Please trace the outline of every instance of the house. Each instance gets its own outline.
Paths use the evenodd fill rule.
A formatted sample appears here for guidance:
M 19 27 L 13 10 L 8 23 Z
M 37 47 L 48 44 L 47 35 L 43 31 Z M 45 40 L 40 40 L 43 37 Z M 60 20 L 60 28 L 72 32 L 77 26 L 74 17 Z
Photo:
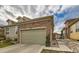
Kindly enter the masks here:
M 40 44 L 40 45 L 46 45 L 46 46 L 50 46 L 51 45 L 51 41 L 52 41 L 52 33 L 54 29 L 54 23 L 53 22 L 55 21 L 53 20 L 53 16 L 45 16 L 45 17 L 35 18 L 35 19 L 32 19 L 28 21 L 23 22 L 19 23 L 19 39 L 20 39 L 20 43 L 22 43 L 22 44 Z M 54 45 L 56 42 L 54 42 Z M 20 17 L 19 19 L 21 19 Z M 55 41 L 55 40 L 54 40 Z
M 53 33 L 55 38 L 56 39 L 60 39 L 61 38 L 61 34 L 57 33 Z
M 18 38 L 18 34 L 17 36 L 18 32 L 18 28 L 17 23 L 9 19 L 7 20 L 8 24 L 9 25 L 4 26 L 4 34 L 6 39 L 17 40 Z
M 7 20 L 8 25 L 7 25 L 2 28 L 4 29 L 4 35 L 6 39 L 17 40 L 17 39 L 20 39 L 18 38 L 18 30 L 19 28 L 18 28 L 18 24 L 19 22 L 25 22 L 26 20 L 31 20 L 30 19 L 24 16 L 23 17 L 18 16 L 16 19 L 18 20 L 18 22 L 13 21 L 10 19 Z M 18 20 L 19 19 L 19 20 Z
M 0 27 L 0 41 L 5 39 L 4 32 L 4 31 L 3 27 Z
M 79 40 L 79 18 L 74 18 L 76 19 L 71 19 L 66 21 L 65 23 L 65 27 L 66 33 L 65 34 L 66 38 L 72 39 L 75 40 Z
M 52 44 L 56 45 L 54 44 L 58 44 L 57 43 L 55 39 L 54 40 L 52 34 L 54 29 L 54 25 L 53 21 L 54 23 L 53 16 L 49 16 L 41 17 L 33 19 L 31 19 L 27 17 L 23 16 L 23 17 L 18 16 L 16 19 L 19 21 L 17 23 L 12 21 L 9 19 L 7 20 L 8 24 L 8 25 L 4 27 L 5 31 L 4 32 L 7 39 L 9 38 L 10 39 L 15 40 L 13 39 L 18 39 L 18 43 L 19 42 L 23 44 L 38 44 L 42 45 L 51 46 Z M 53 40 L 53 43 L 50 43 L 52 42 Z

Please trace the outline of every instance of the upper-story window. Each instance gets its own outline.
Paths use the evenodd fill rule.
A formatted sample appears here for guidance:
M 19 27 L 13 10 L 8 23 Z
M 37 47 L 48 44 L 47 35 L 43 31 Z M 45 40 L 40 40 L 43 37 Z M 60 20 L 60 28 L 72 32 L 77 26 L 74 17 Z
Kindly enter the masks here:
M 9 34 L 9 27 L 6 27 L 6 34 Z
M 6 32 L 6 34 L 9 34 L 9 32 Z
M 9 31 L 9 27 L 8 28 L 7 26 L 6 31 Z
M 75 31 L 76 29 L 76 25 L 75 24 L 71 26 L 70 29 L 70 33 L 73 33 L 77 31 Z

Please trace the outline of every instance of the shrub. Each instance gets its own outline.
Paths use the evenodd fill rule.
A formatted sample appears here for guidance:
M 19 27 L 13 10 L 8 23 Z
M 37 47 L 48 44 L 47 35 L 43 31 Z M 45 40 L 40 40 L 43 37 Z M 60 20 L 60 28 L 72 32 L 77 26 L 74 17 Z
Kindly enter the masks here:
M 17 38 L 15 38 L 14 41 L 17 41 Z
M 46 46 L 49 47 L 50 45 L 50 35 L 49 33 L 46 37 Z

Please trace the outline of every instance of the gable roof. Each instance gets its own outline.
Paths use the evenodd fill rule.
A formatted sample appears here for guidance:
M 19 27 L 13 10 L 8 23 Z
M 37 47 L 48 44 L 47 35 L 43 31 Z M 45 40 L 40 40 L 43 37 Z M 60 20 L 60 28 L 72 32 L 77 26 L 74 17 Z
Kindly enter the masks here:
M 22 16 L 18 16 L 16 19 L 19 21 L 17 22 L 23 22 L 31 20 L 31 19 L 25 16 L 21 17 Z
M 31 22 L 35 22 L 44 21 L 50 19 L 54 20 L 53 19 L 53 16 L 45 16 L 43 17 L 35 18 L 25 22 L 20 22 L 22 23 Z
M 74 24 L 79 21 L 79 18 L 73 18 L 75 19 L 70 19 L 64 22 L 66 23 L 63 24 L 67 24 L 68 22 L 68 26 L 70 26 Z

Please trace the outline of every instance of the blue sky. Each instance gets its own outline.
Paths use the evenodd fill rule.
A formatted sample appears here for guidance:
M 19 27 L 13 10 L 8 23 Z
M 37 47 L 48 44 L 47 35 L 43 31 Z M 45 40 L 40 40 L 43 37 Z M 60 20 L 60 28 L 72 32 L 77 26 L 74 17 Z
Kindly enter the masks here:
M 55 26 L 54 30 L 55 28 L 54 32 L 56 32 L 60 33 L 61 30 L 64 26 L 64 22 L 69 19 L 74 18 L 75 18 L 79 17 L 79 5 L 6 5 L 8 6 L 4 5 L 0 5 L 0 26 L 8 24 L 6 22 L 7 19 L 10 19 L 16 22 L 17 20 L 15 19 L 19 16 L 25 16 L 31 18 L 35 18 L 39 17 L 44 16 L 54 15 L 54 21 Z
M 64 27 L 64 23 L 65 21 L 70 19 L 77 18 L 79 17 L 79 5 L 73 6 L 75 5 L 71 6 L 67 8 L 62 11 L 55 14 L 54 13 L 55 17 L 55 26 L 56 24 L 55 28 L 55 32 L 60 32 L 63 27 Z M 61 10 L 63 7 L 62 5 L 62 7 Z

